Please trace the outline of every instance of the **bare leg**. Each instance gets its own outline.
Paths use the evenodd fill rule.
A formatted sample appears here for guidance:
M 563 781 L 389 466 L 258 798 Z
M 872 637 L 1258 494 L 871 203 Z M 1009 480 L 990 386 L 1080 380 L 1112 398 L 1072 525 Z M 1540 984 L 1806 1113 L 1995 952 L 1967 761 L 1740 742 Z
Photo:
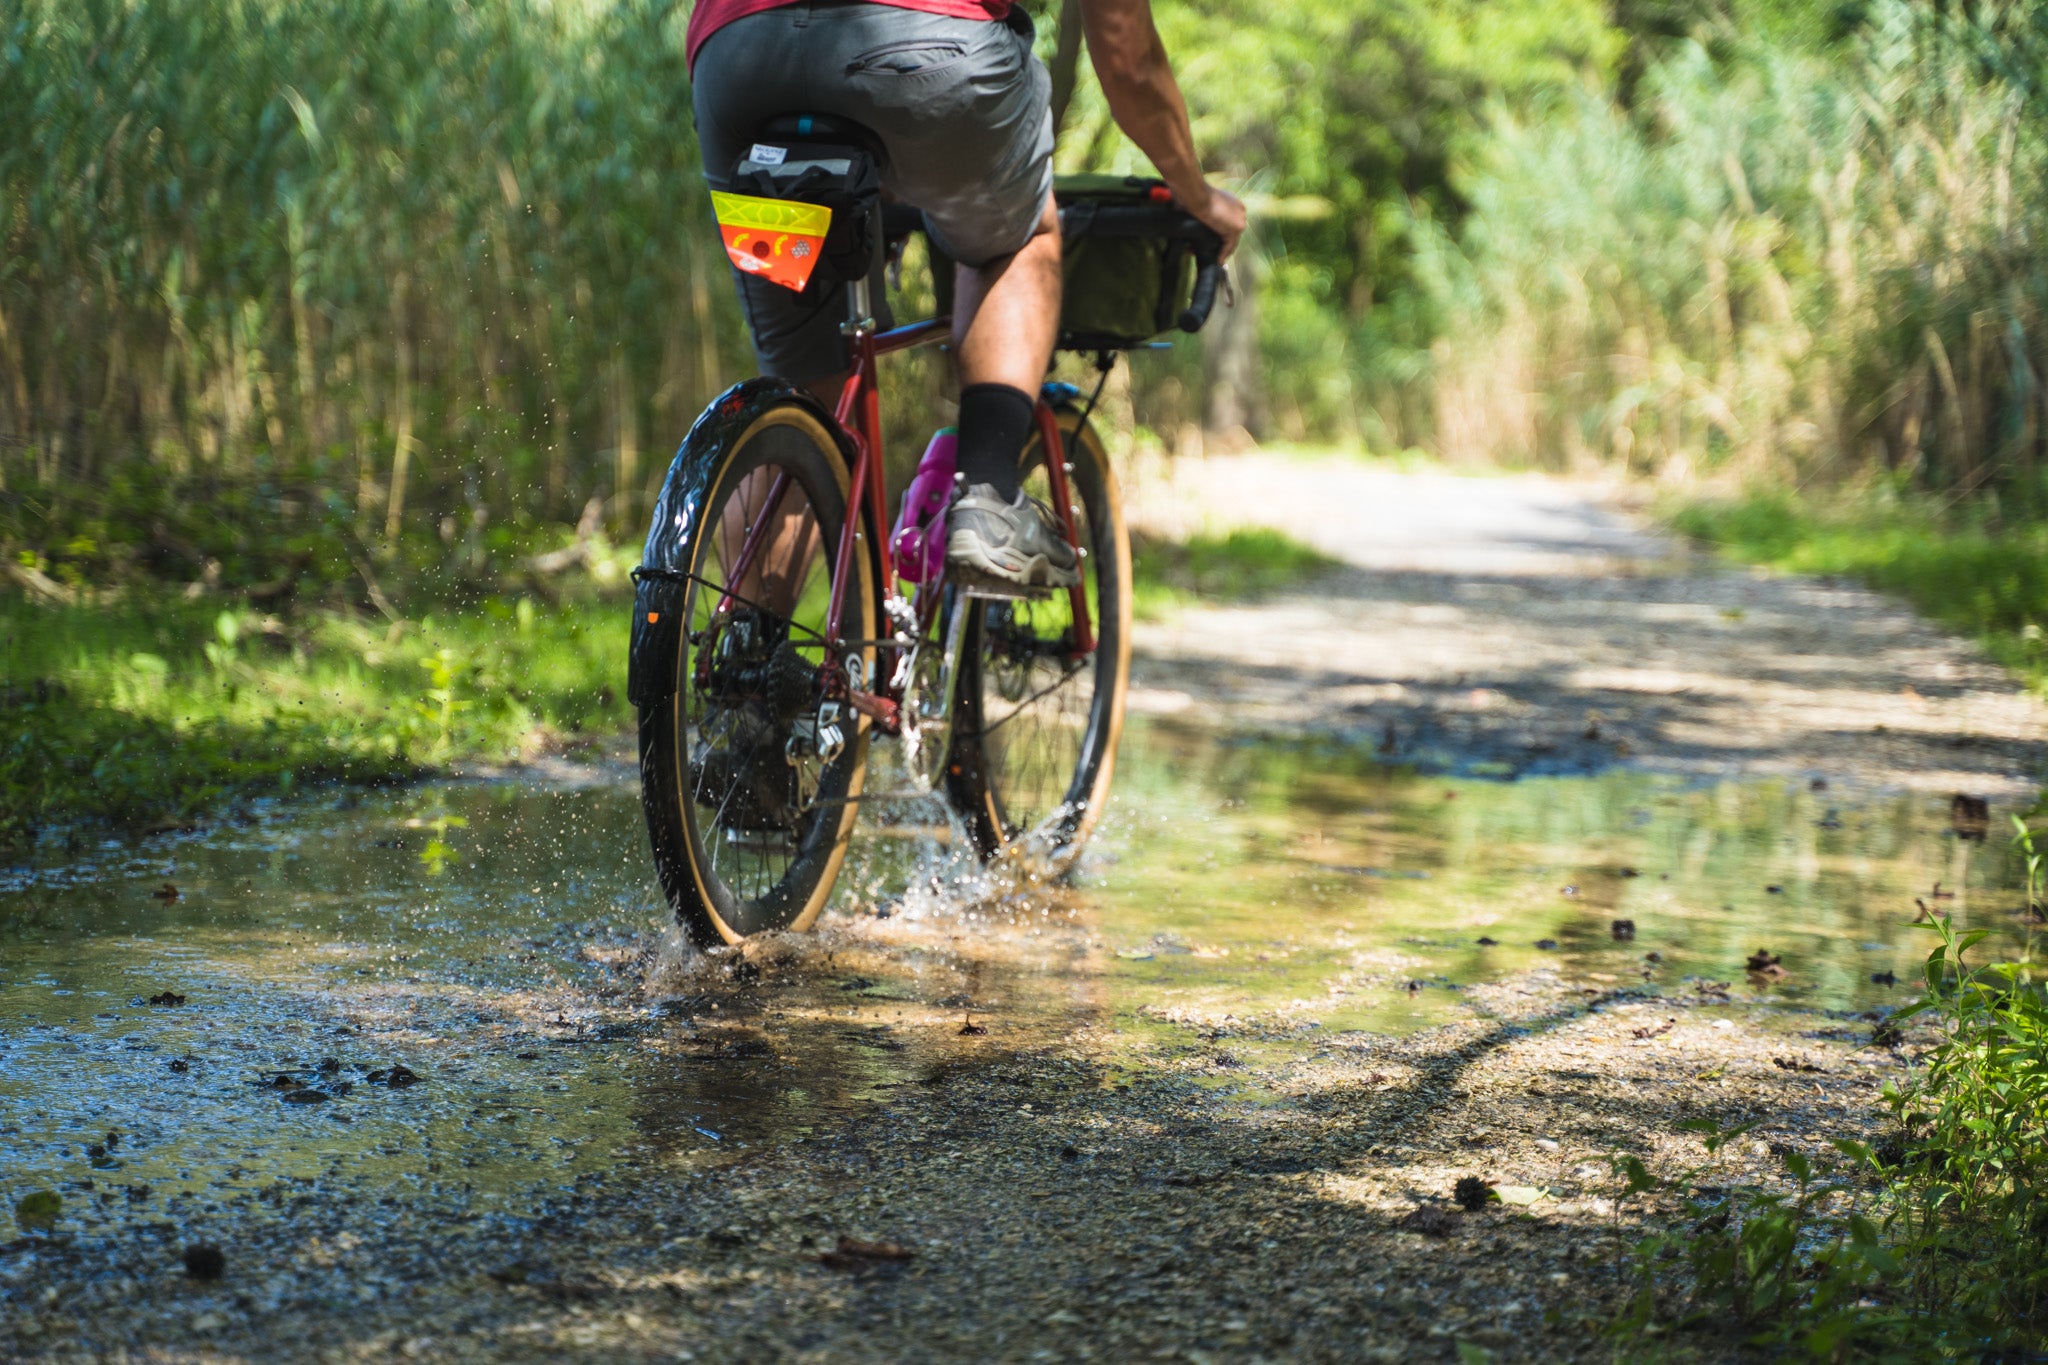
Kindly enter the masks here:
M 822 544 L 820 529 L 801 488 L 793 482 L 775 509 L 764 507 L 774 479 L 774 470 L 764 468 L 747 475 L 726 504 L 720 520 L 718 548 L 729 576 L 752 528 L 763 515 L 772 521 L 759 547 L 754 561 L 738 579 L 728 578 L 726 586 L 742 598 L 785 616 L 795 609 L 805 576 Z
M 995 382 L 1035 395 L 1044 378 L 1056 339 L 1061 301 L 1061 242 L 1056 210 L 1049 200 L 1036 228 L 1036 235 L 1018 252 L 979 267 L 957 266 L 953 334 L 962 386 Z

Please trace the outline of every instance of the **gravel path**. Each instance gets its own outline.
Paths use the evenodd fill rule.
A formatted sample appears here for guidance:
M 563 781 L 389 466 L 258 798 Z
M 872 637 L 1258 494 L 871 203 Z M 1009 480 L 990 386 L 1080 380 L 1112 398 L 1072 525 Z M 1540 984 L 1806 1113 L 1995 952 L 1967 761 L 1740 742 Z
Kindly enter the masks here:
M 1878 1088 L 1903 1062 L 1871 1044 L 1869 1021 L 1781 1009 L 1758 992 L 1572 977 L 1563 966 L 1467 991 L 1479 1016 L 1403 1038 L 1219 1018 L 1181 1020 L 1179 1045 L 1135 1050 L 1087 1006 L 1103 942 L 1084 909 L 1072 920 L 1020 915 L 1003 926 L 848 919 L 812 938 L 754 943 L 745 954 L 661 965 L 651 942 L 619 954 L 617 1009 L 621 1046 L 670 1051 L 683 1064 L 776 1067 L 827 1027 L 909 1054 L 916 1080 L 889 1084 L 873 1104 L 717 1165 L 677 1160 L 657 1136 L 520 1215 L 483 1210 L 450 1174 L 341 1171 L 301 1184 L 221 1188 L 204 1221 L 232 1228 L 224 1279 L 198 1280 L 179 1267 L 179 1214 L 126 1221 L 107 1192 L 72 1234 L 0 1246 L 0 1357 L 114 1360 L 1606 1360 L 1614 1350 L 1599 1330 L 1629 1287 L 1622 1250 L 1641 1230 L 1615 1213 L 1607 1154 L 1629 1149 L 1665 1171 L 1701 1158 L 1682 1120 L 1759 1121 L 1723 1178 L 1760 1174 L 1772 1147 L 1822 1153 L 1828 1135 L 1875 1130 Z M 1833 781 L 2012 797 L 2030 794 L 2045 734 L 2041 709 L 1971 651 L 1867 592 L 1717 569 L 1638 529 L 1591 491 L 1535 480 L 1471 480 L 1260 456 L 1137 471 L 1134 508 L 1151 528 L 1178 531 L 1279 491 L 1293 532 L 1347 561 L 1313 588 L 1253 607 L 1195 610 L 1139 630 L 1139 707 L 1240 726 L 1351 732 L 1424 767 L 1571 772 L 1627 760 L 1688 771 L 1824 775 Z M 959 1002 L 1023 971 L 1078 1010 L 963 1034 Z M 475 1012 L 474 1047 L 528 1047 L 564 1016 L 561 986 Z M 1533 1204 L 1463 1213 L 1448 1193 L 1463 1175 L 1545 1192 Z M 1740 1359 L 1731 1341 L 1702 1336 L 1672 1343 L 1673 1358 Z M 355 1018 L 361 1051 L 397 1044 L 399 1024 Z M 919 989 L 848 992 L 913 968 Z
M 2044 708 L 1973 647 L 1932 627 L 1895 602 L 1853 585 L 1731 569 L 1635 526 L 1601 489 L 1534 478 L 1464 478 L 1438 473 L 1404 474 L 1347 460 L 1251 456 L 1142 467 L 1134 479 L 1132 521 L 1168 535 L 1244 521 L 1236 508 L 1286 508 L 1285 517 L 1260 516 L 1346 564 L 1307 591 L 1246 608 L 1193 611 L 1138 631 L 1140 708 L 1170 712 L 1196 708 L 1244 725 L 1368 732 L 1392 758 L 1527 771 L 1585 771 L 1625 758 L 1645 766 L 1704 774 L 1816 776 L 1872 787 L 2031 798 L 2048 763 Z

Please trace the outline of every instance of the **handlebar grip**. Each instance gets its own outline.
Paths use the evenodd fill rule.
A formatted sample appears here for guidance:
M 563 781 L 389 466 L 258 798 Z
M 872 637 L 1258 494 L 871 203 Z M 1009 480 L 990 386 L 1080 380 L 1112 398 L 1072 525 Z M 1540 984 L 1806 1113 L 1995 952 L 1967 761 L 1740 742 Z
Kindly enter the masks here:
M 1213 308 L 1219 284 L 1227 279 L 1227 270 L 1221 261 L 1221 237 L 1204 226 L 1194 238 L 1194 252 L 1197 265 L 1197 273 L 1189 306 L 1178 318 L 1178 327 L 1185 333 L 1196 333 L 1203 327 Z

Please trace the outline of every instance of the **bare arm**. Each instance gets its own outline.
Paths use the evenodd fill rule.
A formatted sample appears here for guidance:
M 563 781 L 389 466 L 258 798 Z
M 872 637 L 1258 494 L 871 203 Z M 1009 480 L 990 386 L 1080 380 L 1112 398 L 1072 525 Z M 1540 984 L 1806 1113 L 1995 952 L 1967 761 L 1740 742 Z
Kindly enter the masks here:
M 1152 17 L 1151 0 L 1082 0 L 1083 25 L 1091 61 L 1116 123 L 1151 160 L 1181 205 L 1223 237 L 1225 257 L 1233 252 L 1245 226 L 1245 209 L 1234 196 L 1209 184 L 1201 173 L 1185 103 Z

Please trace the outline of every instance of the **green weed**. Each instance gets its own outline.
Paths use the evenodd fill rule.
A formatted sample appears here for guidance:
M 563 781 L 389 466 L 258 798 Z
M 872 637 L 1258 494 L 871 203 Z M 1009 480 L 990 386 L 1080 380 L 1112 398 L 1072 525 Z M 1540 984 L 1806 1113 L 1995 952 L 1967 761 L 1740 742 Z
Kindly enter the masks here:
M 2048 1326 L 2048 1038 L 2048 1007 L 2030 933 L 2017 957 L 1972 965 L 1966 955 L 1990 936 L 1983 928 L 1959 935 L 1939 919 L 1928 929 L 1941 940 L 1925 960 L 1922 995 L 1893 1019 L 1924 1015 L 1937 1025 L 1937 1038 L 1904 1081 L 1884 1090 L 1896 1132 L 1873 1147 L 1845 1138 L 1833 1143 L 1842 1159 L 1824 1173 L 1795 1150 L 1782 1156 L 1790 1189 L 1712 1184 L 1712 1164 L 1659 1179 L 1631 1155 L 1614 1158 L 1621 1185 L 1616 1209 L 1660 1191 L 1678 1196 L 1676 1227 L 1644 1237 L 1634 1253 L 1635 1288 L 1612 1330 L 1638 1347 L 1660 1333 L 1691 1329 L 1733 1333 L 1783 1359 L 2007 1359 L 2038 1349 Z M 2043 866 L 2030 826 L 2016 819 L 2015 841 L 2028 863 L 2028 918 L 2039 904 Z M 1703 1134 L 1710 1158 L 1750 1129 L 1689 1125 Z
M 1759 489 L 1733 499 L 1696 499 L 1671 508 L 1667 519 L 1677 529 L 1743 561 L 1798 573 L 1852 578 L 1900 596 L 1937 621 L 1980 637 L 1993 655 L 2040 687 L 2048 686 L 2048 524 L 2036 520 L 2025 502 L 2004 514 L 1997 500 L 1955 506 L 1878 485 L 1829 495 Z
M 19 841 L 46 825 L 93 819 L 128 828 L 181 823 L 228 797 L 291 790 L 303 781 L 388 781 L 461 759 L 510 760 L 618 731 L 628 720 L 615 690 L 625 671 L 623 611 L 601 594 L 554 606 L 498 597 L 395 622 L 335 609 L 305 611 L 288 620 L 220 609 L 176 595 L 132 594 L 93 606 L 48 606 L 0 597 L 0 843 Z
M 1134 613 L 1141 619 L 1158 619 L 1185 605 L 1207 601 L 1247 601 L 1298 585 L 1336 566 L 1338 561 L 1280 531 L 1266 528 L 1241 528 L 1222 534 L 1202 532 L 1180 542 L 1134 534 L 1133 539 Z

